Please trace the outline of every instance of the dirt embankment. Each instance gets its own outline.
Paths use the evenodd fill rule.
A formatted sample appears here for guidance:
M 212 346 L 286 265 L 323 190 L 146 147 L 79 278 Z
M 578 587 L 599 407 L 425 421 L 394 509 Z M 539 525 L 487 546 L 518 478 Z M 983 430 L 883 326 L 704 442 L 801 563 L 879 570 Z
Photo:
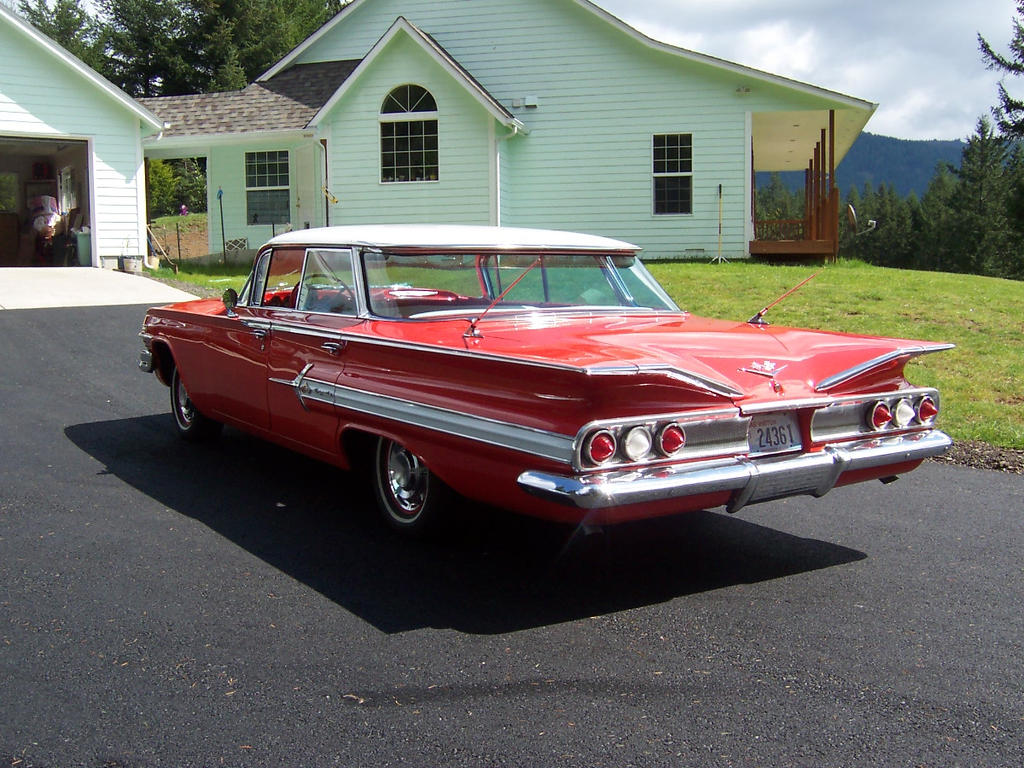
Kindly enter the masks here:
M 186 260 L 198 258 L 205 256 L 209 253 L 207 225 L 205 217 L 201 218 L 183 217 L 180 221 L 163 219 L 158 223 L 151 225 L 151 230 L 159 245 L 170 258 L 176 260 Z

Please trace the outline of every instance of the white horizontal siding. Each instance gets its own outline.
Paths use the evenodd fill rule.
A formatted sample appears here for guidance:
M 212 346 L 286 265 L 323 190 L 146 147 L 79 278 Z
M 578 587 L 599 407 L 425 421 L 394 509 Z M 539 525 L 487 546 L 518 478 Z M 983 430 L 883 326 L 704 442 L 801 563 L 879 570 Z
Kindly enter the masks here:
M 300 229 L 302 218 L 311 219 L 311 214 L 301 214 L 297 208 L 300 192 L 298 187 L 297 162 L 297 151 L 300 144 L 294 140 L 256 140 L 236 143 L 226 147 L 219 147 L 208 156 L 208 177 L 213 182 L 208 186 L 209 236 L 209 249 L 211 253 L 222 253 L 224 240 L 245 238 L 250 248 L 258 248 L 275 233 L 279 233 L 289 228 Z M 289 194 L 292 223 L 275 225 L 266 224 L 252 225 L 248 223 L 247 210 L 247 195 L 245 173 L 245 153 L 260 151 L 287 151 L 289 155 Z M 221 230 L 221 211 L 223 207 L 224 231 Z M 224 194 L 218 199 L 218 191 Z
M 501 215 L 502 224 L 576 229 L 628 239 L 641 245 L 654 257 L 678 256 L 693 248 L 717 253 L 719 237 L 719 184 L 722 188 L 722 253 L 729 257 L 746 255 L 750 211 L 748 114 L 755 111 L 819 109 L 837 106 L 803 91 L 760 82 L 745 96 L 736 95 L 743 75 L 649 47 L 571 0 L 366 0 L 299 57 L 301 61 L 362 58 L 400 15 L 432 35 L 498 100 L 512 110 L 513 100 L 536 95 L 540 107 L 513 109 L 531 132 L 502 144 Z M 687 216 L 654 216 L 650 137 L 657 133 L 692 133 L 694 148 L 694 213 Z M 353 142 L 378 106 L 366 101 L 361 115 L 350 113 L 336 140 L 364 156 L 375 157 L 377 149 Z M 373 209 L 382 197 L 366 184 L 368 167 L 359 167 L 359 158 L 350 159 L 362 173 L 347 177 L 349 206 Z M 430 212 L 430 197 L 435 198 L 434 216 L 448 220 L 455 211 L 446 192 L 411 192 L 408 204 Z
M 144 186 L 139 120 L 124 106 L 55 56 L 8 25 L 1 25 L 0 31 L 0 134 L 32 137 L 89 139 L 91 152 L 91 184 L 88 191 L 91 202 L 93 226 L 93 251 L 97 257 L 107 257 L 145 253 L 145 231 Z
M 400 33 L 359 79 L 332 114 L 330 186 L 341 202 L 332 208 L 332 223 L 363 223 L 436 222 L 486 224 L 496 221 L 496 213 L 492 213 L 492 190 L 490 125 L 494 120 L 474 98 L 409 37 Z M 378 116 L 384 99 L 393 88 L 410 82 L 428 89 L 436 100 L 439 138 L 439 179 L 435 182 L 389 183 L 380 182 L 380 132 Z

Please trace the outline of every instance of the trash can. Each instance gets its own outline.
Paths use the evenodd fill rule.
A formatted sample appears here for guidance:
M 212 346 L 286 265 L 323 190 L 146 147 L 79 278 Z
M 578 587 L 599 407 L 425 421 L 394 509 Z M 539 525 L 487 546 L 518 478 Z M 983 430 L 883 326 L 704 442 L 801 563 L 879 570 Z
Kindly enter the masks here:
M 91 233 L 86 232 L 82 233 L 77 233 L 77 245 L 78 263 L 82 266 L 92 266 L 91 245 Z

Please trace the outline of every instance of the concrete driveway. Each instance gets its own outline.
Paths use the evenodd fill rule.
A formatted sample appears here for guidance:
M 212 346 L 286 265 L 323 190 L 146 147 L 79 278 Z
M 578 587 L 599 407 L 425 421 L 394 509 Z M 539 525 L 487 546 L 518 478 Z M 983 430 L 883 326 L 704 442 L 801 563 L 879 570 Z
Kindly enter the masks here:
M 19 309 L 155 304 L 163 304 L 195 298 L 195 296 L 143 276 L 103 269 L 76 267 L 62 268 L 0 268 L 0 309 Z

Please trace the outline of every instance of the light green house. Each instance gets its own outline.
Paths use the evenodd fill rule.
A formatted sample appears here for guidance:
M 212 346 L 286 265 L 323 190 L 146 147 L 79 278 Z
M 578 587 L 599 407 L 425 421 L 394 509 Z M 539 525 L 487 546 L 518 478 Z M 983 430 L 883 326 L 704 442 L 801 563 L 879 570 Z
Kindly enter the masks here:
M 210 250 L 220 251 L 222 239 L 256 248 L 276 230 L 329 224 L 435 222 L 558 228 L 605 235 L 641 244 L 648 259 L 704 256 L 745 257 L 752 253 L 833 253 L 839 201 L 832 181 L 835 165 L 848 151 L 876 108 L 875 104 L 658 42 L 584 0 L 356 0 L 243 91 L 142 100 L 166 122 L 163 133 L 144 142 L 146 157 L 207 157 L 211 209 Z M 769 234 L 753 220 L 754 172 L 804 169 L 808 177 L 808 212 L 804 220 Z
M 119 257 L 143 255 L 146 251 L 145 184 L 142 136 L 158 134 L 163 124 L 157 117 L 15 13 L 0 4 L 0 267 L 46 264 L 116 265 Z M 58 230 L 81 231 L 73 240 L 63 232 L 52 242 L 31 227 L 33 201 L 42 196 L 57 202 L 54 216 L 60 219 Z

